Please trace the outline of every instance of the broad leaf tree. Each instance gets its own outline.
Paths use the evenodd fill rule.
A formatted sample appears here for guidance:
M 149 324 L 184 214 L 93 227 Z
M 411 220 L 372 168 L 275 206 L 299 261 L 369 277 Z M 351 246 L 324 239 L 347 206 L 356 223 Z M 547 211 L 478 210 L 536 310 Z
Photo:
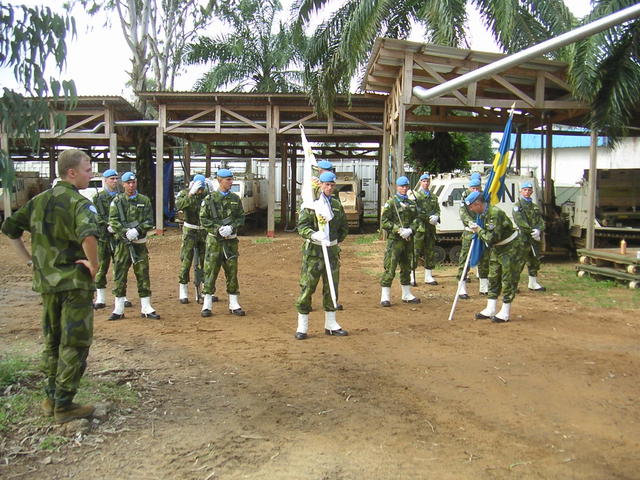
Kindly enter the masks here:
M 276 16 L 282 7 L 278 0 L 235 0 L 228 2 L 222 2 L 214 9 L 215 13 L 228 26 L 229 32 L 215 37 L 201 37 L 195 42 L 188 46 L 186 62 L 192 64 L 212 64 L 210 70 L 199 79 L 194 88 L 198 91 L 244 91 L 272 93 L 297 92 L 301 91 L 301 71 L 296 67 L 296 63 L 300 58 L 293 42 L 291 32 L 280 22 L 276 23 Z
M 46 74 L 45 68 L 48 60 L 52 61 L 58 72 L 64 67 L 66 55 L 66 42 L 69 36 L 75 35 L 75 24 L 72 17 L 54 13 L 48 8 L 17 6 L 0 1 L 0 68 L 10 68 L 17 83 L 22 88 L 18 91 L 4 87 L 0 99 L 0 130 L 16 141 L 21 141 L 35 151 L 39 148 L 39 128 L 50 127 L 52 122 L 57 130 L 65 128 L 65 116 L 50 109 L 47 97 L 51 97 L 55 100 L 64 99 L 68 106 L 75 104 L 76 92 L 73 81 L 63 80 Z M 11 188 L 15 176 L 12 162 L 4 151 L 0 150 L 0 175 L 3 186 Z

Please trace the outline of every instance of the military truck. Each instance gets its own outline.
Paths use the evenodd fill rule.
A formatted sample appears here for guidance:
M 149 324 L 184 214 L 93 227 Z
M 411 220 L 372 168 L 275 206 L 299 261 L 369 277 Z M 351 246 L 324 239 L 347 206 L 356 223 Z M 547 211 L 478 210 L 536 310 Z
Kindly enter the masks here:
M 430 190 L 438 197 L 441 211 L 440 222 L 436 226 L 437 242 L 436 249 L 436 264 L 447 260 L 453 263 L 457 263 L 461 245 L 461 237 L 463 226 L 459 216 L 459 210 L 463 193 L 467 188 L 470 178 L 468 174 L 443 173 L 432 178 Z M 498 205 L 511 219 L 514 204 L 518 201 L 521 185 L 525 182 L 532 182 L 534 186 L 533 201 L 539 202 L 540 194 L 536 179 L 531 176 L 522 176 L 508 175 L 505 181 L 505 192 Z M 488 177 L 486 175 L 482 177 L 482 185 L 484 186 Z
M 38 172 L 16 172 L 16 177 L 14 181 L 10 197 L 11 201 L 11 210 L 14 211 L 23 206 L 27 201 L 46 189 L 47 187 L 45 179 L 41 178 Z M 2 183 L 0 179 L 0 217 L 4 219 L 4 194 L 5 192 Z
M 336 172 L 336 192 L 343 206 L 346 215 L 349 228 L 353 230 L 360 230 L 363 224 L 364 212 L 364 204 L 362 199 L 366 192 L 363 190 L 361 181 L 355 173 L 347 172 Z
M 595 217 L 595 247 L 617 246 L 623 238 L 629 245 L 640 245 L 640 168 L 630 169 L 597 169 L 597 178 L 596 206 Z M 589 170 L 584 170 L 583 177 L 579 184 L 578 190 L 571 201 L 565 202 L 561 207 L 562 213 L 569 221 L 569 232 L 575 247 L 581 248 L 585 247 L 586 231 L 588 224 L 587 212 L 589 200 Z

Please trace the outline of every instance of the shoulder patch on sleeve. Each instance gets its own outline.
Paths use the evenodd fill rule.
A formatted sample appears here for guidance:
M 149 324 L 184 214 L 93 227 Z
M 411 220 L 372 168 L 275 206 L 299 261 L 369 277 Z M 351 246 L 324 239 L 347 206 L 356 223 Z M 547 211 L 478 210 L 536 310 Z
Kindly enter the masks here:
M 518 206 L 514 206 L 513 208 L 513 212 L 514 210 L 515 212 L 519 211 L 519 207 Z
M 98 213 L 96 208 L 93 204 L 89 204 L 87 207 L 92 213 L 96 214 Z

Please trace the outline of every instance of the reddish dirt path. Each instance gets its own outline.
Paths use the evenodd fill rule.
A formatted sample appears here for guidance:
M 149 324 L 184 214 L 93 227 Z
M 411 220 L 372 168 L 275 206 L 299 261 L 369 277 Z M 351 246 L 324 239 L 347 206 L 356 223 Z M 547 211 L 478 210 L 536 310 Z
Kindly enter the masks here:
M 35 458 L 24 458 L 0 470 L 0 475 L 24 474 L 19 478 L 254 478 L 275 479 L 521 478 L 640 479 L 640 411 L 636 403 L 640 393 L 640 317 L 638 310 L 609 310 L 587 307 L 552 293 L 519 295 L 513 309 L 514 321 L 504 326 L 472 320 L 485 301 L 477 297 L 461 303 L 454 322 L 447 321 L 455 280 L 453 267 L 438 270 L 439 287 L 420 286 L 414 291 L 424 300 L 420 306 L 399 305 L 399 287 L 394 283 L 394 307 L 380 308 L 376 273 L 380 272 L 383 242 L 358 246 L 350 236 L 343 249 L 340 296 L 345 309 L 337 318 L 351 336 L 337 339 L 323 335 L 322 311 L 311 313 L 309 340 L 295 341 L 296 316 L 293 303 L 298 293 L 299 237 L 281 234 L 274 243 L 255 244 L 256 237 L 242 237 L 240 264 L 241 304 L 249 313 L 241 319 L 227 314 L 223 280 L 217 283 L 222 302 L 214 305 L 214 317 L 201 319 L 198 304 L 180 305 L 177 300 L 178 234 L 151 240 L 153 304 L 163 318 L 155 322 L 139 318 L 138 309 L 128 310 L 125 321 L 107 322 L 108 310 L 97 312 L 89 373 L 116 367 L 145 368 L 154 385 L 126 421 L 124 431 L 106 436 L 103 443 L 63 449 L 54 463 L 42 466 Z M 1 344 L 37 349 L 39 298 L 28 290 L 29 273 L 7 252 L 0 261 Z M 139 306 L 132 277 L 128 296 Z M 7 238 L 1 238 L 0 247 L 9 253 Z M 321 309 L 318 295 L 314 306 Z

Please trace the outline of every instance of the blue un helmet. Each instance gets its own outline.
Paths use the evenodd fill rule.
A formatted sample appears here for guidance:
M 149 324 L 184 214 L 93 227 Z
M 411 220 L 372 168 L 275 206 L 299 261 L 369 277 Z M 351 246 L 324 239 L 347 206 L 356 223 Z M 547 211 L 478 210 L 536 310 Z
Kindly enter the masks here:
M 201 182 L 204 184 L 206 180 L 205 176 L 201 174 L 195 174 L 193 178 L 193 182 Z
M 332 172 L 323 172 L 319 177 L 320 182 L 324 183 L 329 182 L 335 182 L 336 178 L 336 175 Z
M 478 191 L 474 191 L 467 196 L 465 200 L 466 205 L 470 205 L 480 199 L 484 199 L 483 195 L 482 193 Z
M 217 172 L 217 177 L 220 178 L 228 178 L 233 177 L 233 173 L 228 169 L 219 169 Z
M 419 179 L 420 181 L 425 180 L 430 180 L 430 174 L 427 172 L 426 172 L 422 174 Z
M 396 183 L 397 186 L 406 186 L 410 185 L 409 179 L 405 176 L 402 176 L 397 178 Z
M 117 177 L 117 171 L 113 169 L 108 169 L 104 171 L 103 176 L 105 178 L 107 178 L 115 176 Z
M 533 185 L 531 181 L 526 181 L 521 185 L 521 189 L 528 188 L 529 188 L 533 189 Z
M 331 170 L 334 168 L 333 167 L 332 163 L 326 160 L 323 160 L 317 163 L 318 168 L 325 170 Z
M 481 182 L 480 178 L 471 178 L 469 182 L 468 187 L 479 187 L 481 186 Z
M 122 182 L 126 182 L 137 179 L 136 178 L 136 175 L 132 172 L 128 171 L 130 172 L 126 172 L 122 175 L 121 180 Z

